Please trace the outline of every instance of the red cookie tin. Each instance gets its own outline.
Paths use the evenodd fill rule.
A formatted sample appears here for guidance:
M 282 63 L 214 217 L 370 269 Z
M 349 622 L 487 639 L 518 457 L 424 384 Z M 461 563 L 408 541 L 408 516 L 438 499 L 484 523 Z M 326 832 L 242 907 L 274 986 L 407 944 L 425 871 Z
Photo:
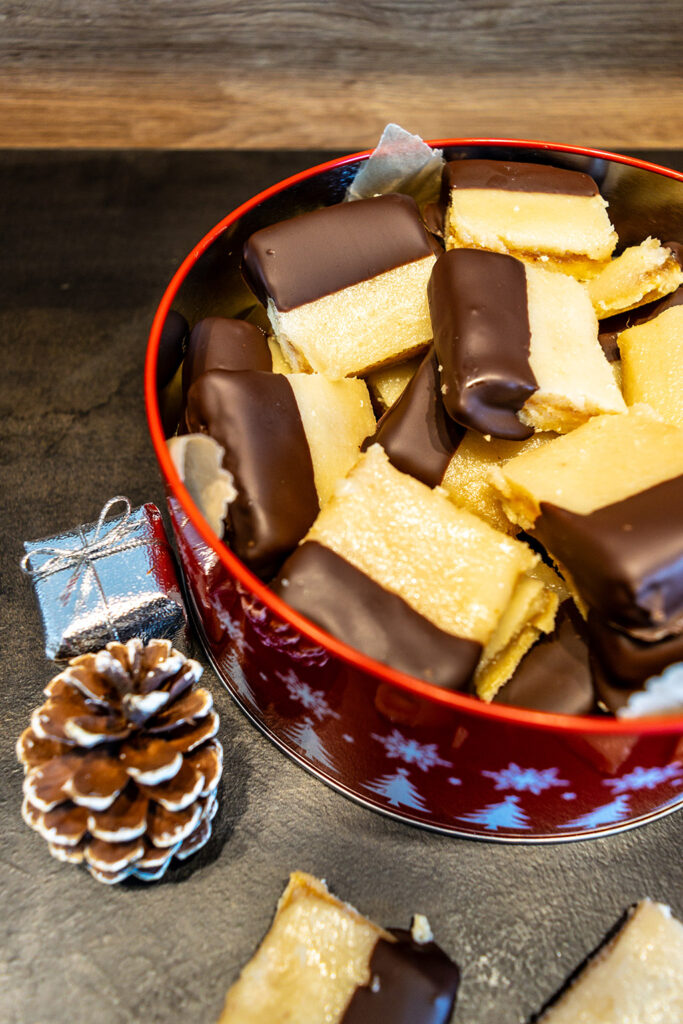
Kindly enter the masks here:
M 468 695 L 443 690 L 386 667 L 324 633 L 277 598 L 221 542 L 205 522 L 179 478 L 166 446 L 157 393 L 157 362 L 161 332 L 169 310 L 178 309 L 192 324 L 206 316 L 239 316 L 254 302 L 238 271 L 243 241 L 260 227 L 342 199 L 366 152 L 316 166 L 274 185 L 231 212 L 199 242 L 175 273 L 158 307 L 149 338 L 145 375 L 145 394 L 150 433 L 166 485 L 171 518 L 187 590 L 198 631 L 209 659 L 241 709 L 275 744 L 321 780 L 364 805 L 409 823 L 451 834 L 507 842 L 557 842 L 607 834 L 644 823 L 683 805 L 683 715 L 633 720 L 565 716 L 484 703 Z M 602 151 L 530 141 L 473 139 L 437 141 L 447 159 L 469 157 L 540 162 L 587 172 L 597 181 L 623 245 L 640 243 L 648 234 L 666 241 L 683 239 L 683 174 L 636 159 Z

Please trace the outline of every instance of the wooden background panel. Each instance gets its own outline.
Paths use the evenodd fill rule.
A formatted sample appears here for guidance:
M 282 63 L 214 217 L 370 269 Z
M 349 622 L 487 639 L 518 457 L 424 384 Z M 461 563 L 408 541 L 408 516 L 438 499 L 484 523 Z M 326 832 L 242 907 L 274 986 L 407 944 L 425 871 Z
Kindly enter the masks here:
M 608 70 L 658 67 L 675 71 L 681 58 L 674 43 L 680 36 L 681 0 L 471 0 L 247 0 L 144 0 L 44 0 L 36 3 L 6 2 L 2 30 L 5 48 L 20 60 L 90 66 L 103 59 L 120 68 L 139 68 L 141 57 L 149 68 L 192 67 L 198 61 L 217 69 L 232 65 L 243 69 L 308 67 L 353 72 L 400 69 L 428 74 L 429 70 L 478 69 L 482 64 L 523 71 L 533 67 Z
M 618 147 L 683 145 L 681 50 L 683 36 L 680 0 L 649 3 L 639 0 L 415 0 L 240 2 L 220 0 L 44 0 L 40 4 L 0 0 L 0 146 L 37 146 L 322 147 L 352 149 L 373 144 L 386 121 L 394 120 L 427 137 L 466 135 L 520 136 Z

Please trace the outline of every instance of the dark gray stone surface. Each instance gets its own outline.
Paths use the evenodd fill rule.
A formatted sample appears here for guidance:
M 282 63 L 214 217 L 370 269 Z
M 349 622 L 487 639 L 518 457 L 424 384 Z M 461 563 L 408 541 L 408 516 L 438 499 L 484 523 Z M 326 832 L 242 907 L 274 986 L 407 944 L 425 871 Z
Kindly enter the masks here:
M 247 722 L 207 666 L 204 679 L 215 695 L 226 754 L 220 810 L 209 846 L 157 884 L 98 885 L 85 871 L 52 860 L 42 839 L 20 820 L 21 773 L 13 747 L 54 668 L 43 656 L 40 621 L 30 585 L 18 570 L 23 542 L 96 517 L 105 500 L 118 493 L 164 505 L 162 487 L 147 433 L 142 400 L 142 369 L 147 332 L 157 302 L 173 270 L 191 247 L 225 212 L 261 188 L 329 153 L 79 153 L 0 152 L 0 319 L 4 365 L 0 393 L 2 491 L 0 640 L 3 661 L 0 725 L 0 1019 L 7 1024 L 66 1024 L 70 1022 L 209 1024 L 218 1017 L 226 990 L 265 932 L 289 872 L 297 867 L 325 877 L 337 893 L 382 924 L 405 926 L 413 910 L 428 914 L 438 940 L 464 970 L 455 1024 L 517 1024 L 530 1018 L 613 925 L 629 903 L 645 896 L 667 901 L 683 916 L 680 855 L 682 815 L 677 813 L 639 830 L 571 845 L 514 847 L 435 836 L 389 820 L 348 802 L 289 761 Z M 665 154 L 661 161 L 682 163 L 680 154 Z

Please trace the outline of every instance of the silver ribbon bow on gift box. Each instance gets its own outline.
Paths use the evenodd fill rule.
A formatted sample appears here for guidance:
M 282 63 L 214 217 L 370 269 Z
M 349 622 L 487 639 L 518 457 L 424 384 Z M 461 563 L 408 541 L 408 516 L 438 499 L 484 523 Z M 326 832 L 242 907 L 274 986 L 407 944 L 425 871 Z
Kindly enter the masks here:
M 109 500 L 102 509 L 98 521 L 43 541 L 25 543 L 26 553 L 21 562 L 21 570 L 31 577 L 35 587 L 45 628 L 47 656 L 57 659 L 67 658 L 99 648 L 112 639 L 124 642 L 132 637 L 173 637 L 185 624 L 185 613 L 174 567 L 158 509 L 150 503 L 134 511 L 128 498 L 118 495 Z M 113 508 L 122 504 L 125 508 L 121 515 L 109 518 Z
M 106 597 L 92 562 L 103 555 L 122 551 L 147 543 L 142 537 L 133 537 L 134 525 L 130 523 L 132 508 L 129 498 L 119 495 L 109 500 L 102 509 L 92 539 L 82 536 L 82 548 L 72 549 L 46 545 L 36 548 L 26 553 L 21 562 L 21 570 L 36 580 L 73 568 L 72 574 L 65 586 L 61 596 L 62 603 L 66 604 L 77 584 L 81 573 L 88 570 L 92 573 L 95 583 L 99 586 L 102 598 L 106 602 Z M 121 501 L 125 504 L 126 510 L 123 516 L 105 536 L 101 536 L 102 530 L 111 509 Z M 30 565 L 31 559 L 42 555 L 51 556 L 48 561 L 35 569 Z

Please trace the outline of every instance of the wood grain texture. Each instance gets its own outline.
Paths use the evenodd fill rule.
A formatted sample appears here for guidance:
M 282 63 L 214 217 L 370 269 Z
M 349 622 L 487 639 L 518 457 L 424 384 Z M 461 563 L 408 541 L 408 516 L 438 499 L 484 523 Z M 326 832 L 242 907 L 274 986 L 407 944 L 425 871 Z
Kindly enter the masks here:
M 40 5 L 0 0 L 0 146 L 28 146 L 330 147 L 351 149 L 373 144 L 386 121 L 394 120 L 427 137 L 462 135 L 519 136 L 611 146 L 677 146 L 683 144 L 681 50 L 683 35 L 680 0 L 649 4 L 641 0 L 468 0 L 392 0 L 388 2 L 297 0 L 243 2 L 219 0 L 120 2 L 114 5 L 103 0 L 44 0 Z

